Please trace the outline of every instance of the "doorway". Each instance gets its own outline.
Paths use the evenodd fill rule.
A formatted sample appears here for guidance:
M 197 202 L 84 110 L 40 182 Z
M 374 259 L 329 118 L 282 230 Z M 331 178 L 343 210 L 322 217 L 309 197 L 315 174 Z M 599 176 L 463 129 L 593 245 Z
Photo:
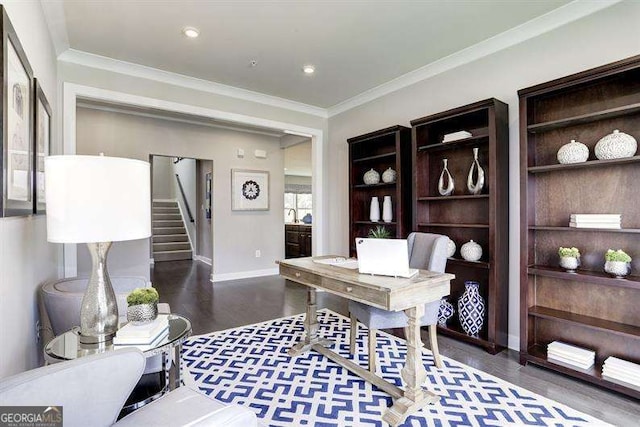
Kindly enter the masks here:
M 213 254 L 213 233 L 211 204 L 213 161 L 209 160 L 162 155 L 150 155 L 152 182 L 152 232 L 151 257 L 154 263 L 170 261 L 197 260 L 212 266 Z
M 312 167 L 312 147 L 311 138 L 299 138 L 290 141 L 284 148 L 284 163 L 285 185 L 284 203 L 285 243 L 285 258 L 292 258 L 312 256 L 313 212 Z

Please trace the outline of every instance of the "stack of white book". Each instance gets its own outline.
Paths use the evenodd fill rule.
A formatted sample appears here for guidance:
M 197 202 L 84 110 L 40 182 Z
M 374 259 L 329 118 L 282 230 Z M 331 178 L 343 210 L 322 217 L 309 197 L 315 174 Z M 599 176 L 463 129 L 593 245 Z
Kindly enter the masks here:
M 570 365 L 583 369 L 587 369 L 593 366 L 595 362 L 595 351 L 590 350 L 568 344 L 558 341 L 554 341 L 547 346 L 547 358 L 552 361 Z
M 154 321 L 143 325 L 136 325 L 130 322 L 126 324 L 117 331 L 113 341 L 114 346 L 134 346 L 143 349 L 153 348 L 165 338 L 167 337 L 169 330 L 168 315 L 159 315 Z
M 459 131 L 457 132 L 456 132 L 444 135 L 443 139 L 443 143 L 444 143 L 465 139 L 471 137 L 472 135 L 470 132 L 466 131 Z
M 638 364 L 611 356 L 606 359 L 603 365 L 602 374 L 602 378 L 613 382 L 622 383 L 636 389 L 640 389 L 640 364 Z
M 621 229 L 621 214 L 571 214 L 569 226 L 576 228 L 596 228 L 617 229 Z

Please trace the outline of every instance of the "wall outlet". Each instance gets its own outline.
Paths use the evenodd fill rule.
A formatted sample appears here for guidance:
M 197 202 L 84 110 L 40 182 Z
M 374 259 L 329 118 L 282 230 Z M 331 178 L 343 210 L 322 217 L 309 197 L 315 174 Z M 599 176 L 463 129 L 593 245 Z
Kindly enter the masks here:
M 255 252 L 255 256 L 256 258 L 260 258 L 261 256 L 261 252 L 260 250 L 256 250 Z

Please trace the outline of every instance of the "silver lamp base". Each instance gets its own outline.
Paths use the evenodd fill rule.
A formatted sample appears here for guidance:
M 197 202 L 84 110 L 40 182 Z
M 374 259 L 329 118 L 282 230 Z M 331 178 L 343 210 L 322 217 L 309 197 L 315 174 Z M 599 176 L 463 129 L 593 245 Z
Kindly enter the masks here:
M 97 243 L 87 243 L 92 259 L 92 272 L 82 302 L 80 314 L 80 342 L 84 344 L 95 344 L 112 340 L 118 328 L 118 310 L 116 298 L 107 270 L 107 255 L 112 243 L 108 242 L 99 242 Z

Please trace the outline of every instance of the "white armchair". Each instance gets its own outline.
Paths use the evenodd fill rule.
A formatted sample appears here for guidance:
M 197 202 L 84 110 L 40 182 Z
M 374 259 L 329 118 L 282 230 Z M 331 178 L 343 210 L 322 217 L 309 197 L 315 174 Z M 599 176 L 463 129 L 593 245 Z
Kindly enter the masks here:
M 121 419 L 117 419 L 124 403 L 143 373 L 145 365 L 145 357 L 138 349 L 128 348 L 84 357 L 39 368 L 0 380 L 0 406 L 63 406 L 63 422 L 65 426 L 151 426 L 209 426 L 248 427 L 257 426 L 257 417 L 251 410 L 237 405 L 225 405 L 187 387 L 181 387 Z

